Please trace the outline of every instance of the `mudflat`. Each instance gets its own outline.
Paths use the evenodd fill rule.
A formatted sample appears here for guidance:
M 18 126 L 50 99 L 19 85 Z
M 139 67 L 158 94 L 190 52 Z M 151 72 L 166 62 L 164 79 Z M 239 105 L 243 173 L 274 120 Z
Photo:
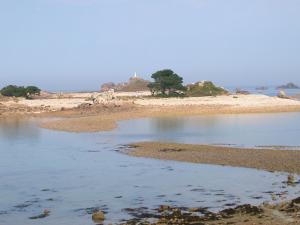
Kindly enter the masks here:
M 281 171 L 300 174 L 300 150 L 284 150 L 262 149 L 240 148 L 227 147 L 210 145 L 181 144 L 175 143 L 146 142 L 130 144 L 129 147 L 130 151 L 126 151 L 128 155 L 139 157 L 146 157 L 165 160 L 171 160 L 198 163 L 221 165 L 251 168 L 261 169 L 269 171 Z

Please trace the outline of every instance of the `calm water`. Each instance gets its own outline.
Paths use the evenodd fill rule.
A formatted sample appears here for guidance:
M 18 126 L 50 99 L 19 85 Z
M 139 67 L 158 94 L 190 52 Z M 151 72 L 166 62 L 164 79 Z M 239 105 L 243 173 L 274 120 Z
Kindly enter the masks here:
M 34 121 L 0 121 L 0 225 L 26 224 L 73 225 L 93 224 L 88 208 L 95 207 L 107 212 L 108 222 L 115 222 L 123 218 L 129 218 L 125 208 L 147 207 L 152 209 L 162 204 L 168 204 L 182 206 L 209 207 L 213 211 L 234 204 L 250 203 L 259 204 L 266 200 L 271 200 L 270 191 L 276 194 L 285 193 L 287 198 L 291 198 L 300 194 L 300 187 L 287 187 L 281 182 L 286 181 L 286 173 L 273 173 L 251 169 L 237 168 L 208 165 L 203 165 L 146 159 L 130 157 L 118 152 L 120 145 L 135 141 L 150 140 L 158 140 L 194 143 L 235 144 L 245 146 L 268 145 L 287 145 L 300 146 L 300 113 L 280 114 L 240 115 L 202 117 L 171 119 L 147 119 L 122 122 L 119 128 L 111 132 L 81 134 L 51 131 L 38 128 Z M 32 220 L 28 218 L 39 214 L 45 209 L 50 209 L 51 215 L 45 219 Z

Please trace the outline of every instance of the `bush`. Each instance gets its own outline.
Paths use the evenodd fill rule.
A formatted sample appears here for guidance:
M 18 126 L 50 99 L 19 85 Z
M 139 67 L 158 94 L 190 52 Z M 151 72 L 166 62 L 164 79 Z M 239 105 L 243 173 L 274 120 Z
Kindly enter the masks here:
M 33 95 L 39 95 L 41 91 L 38 87 L 33 86 L 23 87 L 25 86 L 8 85 L 0 90 L 1 95 L 9 97 L 22 97 L 29 98 Z
M 228 94 L 228 91 L 227 91 L 223 88 L 215 86 L 211 81 L 205 81 L 203 82 L 197 82 L 197 83 L 192 85 L 188 85 L 188 87 L 187 96 L 196 97 L 207 96 L 211 96 L 224 95 Z

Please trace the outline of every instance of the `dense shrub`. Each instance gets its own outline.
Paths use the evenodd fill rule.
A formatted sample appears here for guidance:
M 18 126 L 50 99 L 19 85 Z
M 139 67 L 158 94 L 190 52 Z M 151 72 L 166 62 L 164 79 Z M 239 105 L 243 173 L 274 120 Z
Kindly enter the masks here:
M 228 94 L 228 91 L 227 91 L 223 88 L 215 86 L 211 81 L 204 81 L 202 82 L 198 82 L 194 84 L 190 85 L 188 85 L 187 90 L 188 88 L 187 95 L 188 96 L 195 97 L 208 96 L 212 96 L 223 95 Z
M 38 87 L 33 86 L 23 87 L 25 86 L 8 85 L 0 90 L 1 95 L 9 97 L 22 97 L 29 98 L 33 95 L 39 95 L 41 91 Z

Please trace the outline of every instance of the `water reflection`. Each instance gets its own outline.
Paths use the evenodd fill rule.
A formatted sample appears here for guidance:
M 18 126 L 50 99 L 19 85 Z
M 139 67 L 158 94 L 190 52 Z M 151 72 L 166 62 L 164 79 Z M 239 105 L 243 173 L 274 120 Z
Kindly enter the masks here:
M 152 129 L 157 132 L 163 132 L 174 131 L 178 131 L 182 130 L 185 126 L 186 123 L 184 119 L 180 120 L 176 120 L 168 118 L 159 118 L 155 119 L 150 119 L 150 123 L 151 129 Z
M 187 143 L 193 143 L 214 144 L 218 143 L 229 144 L 235 144 L 239 146 L 252 147 L 259 145 L 271 145 L 294 146 L 300 146 L 300 140 L 298 137 L 300 133 L 300 113 L 286 113 L 282 114 L 255 114 L 233 115 L 221 115 L 204 116 L 180 118 L 160 118 L 144 119 L 121 122 L 119 127 L 114 133 L 121 134 L 128 139 L 130 138 L 133 142 L 138 137 L 144 140 L 159 140 L 180 142 Z
M 20 138 L 27 138 L 33 141 L 39 138 L 41 130 L 36 126 L 36 122 L 33 121 L 33 119 L 15 118 L 3 118 L 1 119 L 0 120 L 0 140 L 3 139 L 13 141 Z

